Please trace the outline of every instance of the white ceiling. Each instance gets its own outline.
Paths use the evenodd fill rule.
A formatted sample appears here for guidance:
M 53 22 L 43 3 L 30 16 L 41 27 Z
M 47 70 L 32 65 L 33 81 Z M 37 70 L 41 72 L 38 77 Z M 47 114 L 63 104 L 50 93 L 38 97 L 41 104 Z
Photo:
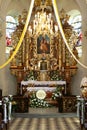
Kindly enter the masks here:
M 31 0 L 0 0 L 0 16 L 2 19 L 3 14 L 8 15 L 13 15 L 14 17 L 20 14 L 24 8 L 28 9 L 30 5 Z M 81 11 L 81 6 L 83 10 L 82 4 L 83 6 L 87 6 L 85 0 L 57 0 L 57 3 L 59 10 L 63 8 L 68 12 L 72 10 L 76 10 L 76 9 Z

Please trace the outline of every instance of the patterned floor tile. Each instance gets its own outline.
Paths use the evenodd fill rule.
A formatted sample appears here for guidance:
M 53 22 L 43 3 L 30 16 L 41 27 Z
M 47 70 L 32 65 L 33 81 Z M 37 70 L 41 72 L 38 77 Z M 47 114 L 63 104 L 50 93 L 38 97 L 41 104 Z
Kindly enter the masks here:
M 80 127 L 79 120 L 80 119 L 76 118 L 71 117 L 73 118 L 67 117 L 68 118 L 62 117 L 58 118 L 14 118 L 9 124 L 9 130 L 69 130 L 67 129 L 74 130 L 80 130 Z

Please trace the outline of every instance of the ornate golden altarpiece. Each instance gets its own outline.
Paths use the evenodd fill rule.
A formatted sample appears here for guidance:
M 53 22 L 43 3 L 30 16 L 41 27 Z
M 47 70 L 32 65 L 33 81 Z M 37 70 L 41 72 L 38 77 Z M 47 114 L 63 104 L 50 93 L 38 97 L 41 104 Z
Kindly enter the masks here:
M 59 81 L 61 80 L 66 81 L 66 94 L 71 94 L 71 78 L 76 72 L 77 68 L 76 64 L 77 64 L 68 50 L 64 42 L 60 32 L 58 28 L 58 25 L 55 18 L 54 11 L 52 5 L 52 3 L 47 1 L 40 3 L 40 0 L 36 2 L 35 2 L 31 17 L 31 19 L 27 30 L 25 35 L 21 46 L 15 57 L 13 59 L 10 65 L 10 67 L 11 73 L 17 77 L 17 84 L 18 82 L 17 89 L 17 94 L 20 94 L 20 90 L 21 82 L 24 81 L 32 80 L 43 81 Z M 69 17 L 65 12 L 63 9 L 60 12 L 60 19 L 62 23 L 63 29 L 68 42 L 71 49 L 76 56 L 77 57 L 78 56 L 77 51 L 75 47 L 75 45 L 77 38 L 73 29 L 71 25 L 69 25 L 68 21 Z M 24 27 L 27 15 L 27 11 L 23 10 L 22 14 L 18 18 L 18 24 L 16 28 L 16 29 L 12 35 L 12 41 L 13 49 L 11 50 L 11 54 L 13 53 L 16 47 L 19 40 Z M 36 87 L 34 86 L 29 86 L 32 87 Z M 38 5 L 42 4 L 41 5 L 41 6 Z M 52 87 L 52 85 L 49 86 Z

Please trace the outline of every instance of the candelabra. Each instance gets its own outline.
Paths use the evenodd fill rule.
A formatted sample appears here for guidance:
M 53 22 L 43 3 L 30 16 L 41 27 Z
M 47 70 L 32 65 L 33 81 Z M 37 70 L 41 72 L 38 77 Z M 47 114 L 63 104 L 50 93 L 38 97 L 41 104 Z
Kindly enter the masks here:
M 49 13 L 45 11 L 46 7 L 46 5 L 44 4 L 42 5 L 41 6 L 41 11 L 37 11 L 37 14 L 36 12 L 33 20 L 32 25 L 29 25 L 29 29 L 28 27 L 29 33 L 31 35 L 35 35 L 33 34 L 37 35 L 36 34 L 48 32 L 53 35 L 57 33 L 58 31 L 58 25 L 56 23 L 55 24 L 52 16 L 52 12 L 50 10 Z

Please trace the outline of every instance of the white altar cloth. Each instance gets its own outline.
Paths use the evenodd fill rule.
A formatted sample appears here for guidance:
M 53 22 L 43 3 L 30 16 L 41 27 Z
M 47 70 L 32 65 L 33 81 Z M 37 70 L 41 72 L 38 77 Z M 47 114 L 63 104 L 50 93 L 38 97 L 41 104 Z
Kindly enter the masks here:
M 27 87 L 27 91 L 38 91 L 39 90 L 50 91 L 50 92 L 55 90 L 57 88 L 55 87 Z
M 56 89 L 56 87 L 45 87 L 45 85 L 64 85 L 65 89 L 65 95 L 66 93 L 66 81 L 40 81 L 31 80 L 27 81 L 21 81 L 21 95 L 22 93 L 22 86 L 25 85 L 33 84 L 34 85 L 41 85 L 41 87 L 28 87 L 26 88 L 28 92 L 29 91 L 34 91 L 32 90 L 36 91 L 42 89 L 46 91 L 52 91 Z
M 33 80 L 29 80 L 27 81 L 21 81 L 21 85 L 27 85 L 31 84 L 38 85 L 49 85 L 53 84 L 62 85 L 66 85 L 66 81 L 37 81 Z

